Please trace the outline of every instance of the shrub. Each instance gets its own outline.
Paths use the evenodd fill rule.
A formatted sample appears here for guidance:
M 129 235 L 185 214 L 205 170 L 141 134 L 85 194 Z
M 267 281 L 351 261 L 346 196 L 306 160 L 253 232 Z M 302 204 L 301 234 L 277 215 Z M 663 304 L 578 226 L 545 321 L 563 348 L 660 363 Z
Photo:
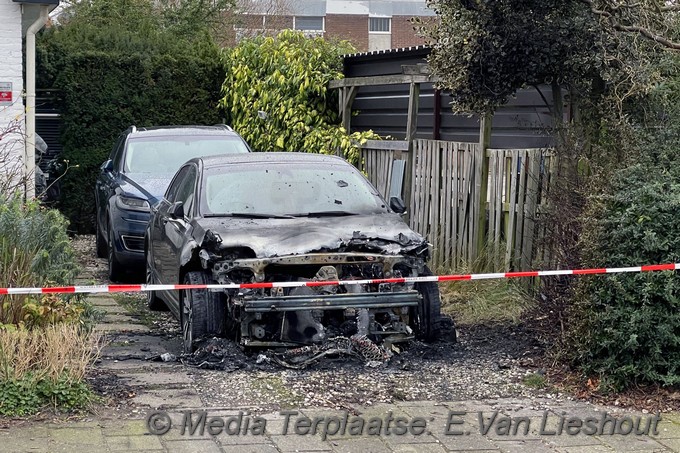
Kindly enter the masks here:
M 25 145 L 25 138 L 22 121 L 18 118 L 14 118 L 7 123 L 0 125 L 0 198 L 5 200 L 19 194 L 27 182 L 27 178 L 24 174 L 24 166 L 22 158 Z
M 598 374 L 604 387 L 618 389 L 640 382 L 648 382 L 670 385 L 680 384 L 680 279 L 675 271 L 630 274 L 617 274 L 584 278 L 578 282 L 572 315 L 575 319 L 571 332 L 571 342 L 574 347 L 573 360 L 589 375 Z M 585 223 L 587 227 L 582 240 L 586 267 L 621 267 L 648 264 L 678 262 L 680 258 L 680 224 L 677 217 L 680 210 L 680 173 L 675 150 L 663 151 L 663 144 L 651 142 L 650 151 L 642 156 L 637 164 L 616 173 L 607 194 L 592 197 Z
M 23 204 L 17 199 L 6 201 L 0 201 L 0 287 L 37 287 L 49 284 L 65 285 L 71 283 L 79 270 L 74 252 L 66 232 L 67 221 L 58 211 L 42 207 L 36 203 Z M 0 299 L 0 324 L 22 324 L 28 327 L 64 321 L 74 321 L 79 320 L 80 309 L 75 299 L 65 300 L 53 295 L 2 295 Z
M 0 415 L 28 415 L 47 405 L 66 410 L 70 410 L 83 407 L 92 400 L 93 396 L 84 379 L 86 368 L 98 357 L 99 335 L 85 332 L 76 325 L 61 324 L 39 329 L 30 330 L 11 328 L 0 328 Z
M 280 33 L 276 38 L 262 37 L 242 41 L 238 46 L 225 53 L 226 77 L 223 84 L 221 104 L 229 122 L 256 151 L 296 151 L 335 154 L 339 150 L 352 164 L 359 164 L 359 150 L 355 143 L 378 136 L 370 132 L 349 134 L 339 125 L 337 92 L 328 90 L 328 82 L 342 77 L 342 55 L 354 51 L 349 43 L 328 41 L 321 37 L 308 38 L 301 32 L 288 30 Z

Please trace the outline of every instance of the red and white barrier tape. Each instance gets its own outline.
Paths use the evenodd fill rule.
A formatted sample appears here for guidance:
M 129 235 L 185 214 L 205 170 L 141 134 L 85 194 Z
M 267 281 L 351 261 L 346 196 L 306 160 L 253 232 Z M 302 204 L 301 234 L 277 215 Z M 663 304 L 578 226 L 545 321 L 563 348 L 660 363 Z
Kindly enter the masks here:
M 535 271 L 454 275 L 431 276 L 335 281 L 306 281 L 284 282 L 271 282 L 236 284 L 206 284 L 184 285 L 150 285 L 144 284 L 116 285 L 74 286 L 38 288 L 0 288 L 0 295 L 15 294 L 83 293 L 141 292 L 166 290 L 205 289 L 215 290 L 224 289 L 252 289 L 286 287 L 307 287 L 393 283 L 443 282 L 448 281 L 476 280 L 570 275 L 586 275 L 680 270 L 680 263 L 638 266 L 633 267 Z

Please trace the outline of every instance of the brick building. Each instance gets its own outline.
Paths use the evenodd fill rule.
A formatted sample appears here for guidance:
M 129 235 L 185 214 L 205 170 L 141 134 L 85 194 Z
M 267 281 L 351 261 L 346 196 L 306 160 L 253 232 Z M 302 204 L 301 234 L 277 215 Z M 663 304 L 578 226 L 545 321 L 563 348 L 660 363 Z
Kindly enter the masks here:
M 251 0 L 243 3 L 243 12 L 234 20 L 235 40 L 248 36 L 259 34 L 272 34 L 283 29 L 297 29 L 313 35 L 321 35 L 325 37 L 348 40 L 361 52 L 422 45 L 424 40 L 416 35 L 411 19 L 417 17 L 430 21 L 435 15 L 433 11 L 427 8 L 426 0 L 289 0 Z

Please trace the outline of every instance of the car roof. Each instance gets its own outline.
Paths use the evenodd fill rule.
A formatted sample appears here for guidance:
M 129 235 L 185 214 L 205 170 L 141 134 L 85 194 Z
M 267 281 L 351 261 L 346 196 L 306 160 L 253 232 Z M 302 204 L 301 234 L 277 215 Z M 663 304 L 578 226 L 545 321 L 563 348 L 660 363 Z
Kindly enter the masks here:
M 320 154 L 316 153 L 292 152 L 255 152 L 246 154 L 238 154 L 218 155 L 193 159 L 194 160 L 202 160 L 204 167 L 217 167 L 225 165 L 263 163 L 261 164 L 274 163 L 309 163 L 344 164 L 350 165 L 346 160 L 338 156 Z
M 220 135 L 239 136 L 229 126 L 223 125 L 208 126 L 192 125 L 182 125 L 178 126 L 170 126 L 142 127 L 138 128 L 134 126 L 127 130 L 129 137 L 153 137 L 176 136 L 199 135 L 203 136 L 208 135 Z

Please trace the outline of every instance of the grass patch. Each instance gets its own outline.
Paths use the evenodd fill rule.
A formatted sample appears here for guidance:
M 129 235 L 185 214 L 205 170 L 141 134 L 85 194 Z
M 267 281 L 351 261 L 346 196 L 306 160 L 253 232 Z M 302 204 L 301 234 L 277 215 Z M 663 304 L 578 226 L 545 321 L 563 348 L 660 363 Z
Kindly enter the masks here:
M 453 316 L 457 323 L 463 325 L 486 324 L 518 324 L 526 312 L 535 307 L 535 301 L 527 291 L 521 287 L 521 283 L 507 279 L 490 279 L 488 280 L 468 280 L 447 282 L 440 284 L 443 313 Z M 498 265 L 502 260 L 494 258 L 492 249 L 486 247 L 474 262 L 468 263 L 452 268 L 442 267 L 436 270 L 439 275 L 446 274 L 465 274 L 498 272 Z
M 458 324 L 468 325 L 473 324 L 519 323 L 524 313 L 534 306 L 534 301 L 525 291 L 515 284 L 506 280 L 489 280 L 485 281 L 463 281 L 441 284 L 442 307 L 443 313 L 452 315 Z M 458 271 L 454 273 L 468 273 Z
M 113 296 L 115 301 L 127 311 L 131 315 L 138 319 L 145 325 L 148 327 L 155 327 L 154 322 L 160 321 L 164 318 L 162 312 L 155 312 L 150 310 L 147 305 L 147 301 L 146 297 L 141 297 L 138 295 L 127 295 L 117 294 Z
M 546 377 L 542 374 L 537 373 L 533 373 L 528 375 L 523 378 L 523 384 L 527 386 L 536 389 L 543 389 L 547 387 L 547 381 Z

